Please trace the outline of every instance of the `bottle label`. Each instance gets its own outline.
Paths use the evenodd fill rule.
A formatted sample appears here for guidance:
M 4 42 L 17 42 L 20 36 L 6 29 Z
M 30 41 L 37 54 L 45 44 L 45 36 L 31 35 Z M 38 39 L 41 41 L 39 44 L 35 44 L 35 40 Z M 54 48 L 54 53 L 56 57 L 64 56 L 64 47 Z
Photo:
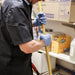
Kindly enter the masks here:
M 73 47 L 71 47 L 70 52 L 70 56 L 73 56 L 74 50 L 75 48 Z

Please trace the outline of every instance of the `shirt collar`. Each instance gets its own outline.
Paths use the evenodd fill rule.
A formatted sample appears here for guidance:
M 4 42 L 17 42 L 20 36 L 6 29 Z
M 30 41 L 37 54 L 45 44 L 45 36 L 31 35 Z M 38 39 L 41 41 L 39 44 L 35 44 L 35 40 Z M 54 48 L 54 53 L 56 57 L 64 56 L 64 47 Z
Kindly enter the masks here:
M 29 4 L 30 6 L 30 2 L 28 0 L 24 0 L 28 6 Z

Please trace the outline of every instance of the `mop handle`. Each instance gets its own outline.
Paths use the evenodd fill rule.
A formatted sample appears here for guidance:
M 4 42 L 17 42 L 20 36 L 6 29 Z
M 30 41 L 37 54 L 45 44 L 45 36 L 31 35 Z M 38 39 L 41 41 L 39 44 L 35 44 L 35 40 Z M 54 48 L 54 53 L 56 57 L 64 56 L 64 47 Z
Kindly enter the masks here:
M 52 75 L 52 73 L 50 61 L 48 49 L 48 46 L 45 47 L 46 52 L 47 60 L 48 65 L 49 75 Z M 46 25 L 42 24 L 43 32 L 44 36 L 46 34 L 45 30 L 45 26 Z M 41 2 L 39 0 L 38 4 L 39 2 L 39 11 L 42 12 Z

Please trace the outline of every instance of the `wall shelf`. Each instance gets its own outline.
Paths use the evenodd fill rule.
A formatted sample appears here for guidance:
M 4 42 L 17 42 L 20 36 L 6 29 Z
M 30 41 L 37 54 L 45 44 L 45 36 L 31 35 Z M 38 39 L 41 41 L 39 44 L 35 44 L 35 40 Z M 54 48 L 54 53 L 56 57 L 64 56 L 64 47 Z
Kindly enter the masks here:
M 75 23 L 62 23 L 62 25 L 74 28 L 75 30 Z
M 51 52 L 49 52 L 49 55 L 62 60 L 75 65 L 75 61 L 70 60 L 70 56 L 63 53 L 58 54 Z M 39 52 L 41 52 L 45 54 L 46 54 L 46 52 L 42 50 L 39 50 Z

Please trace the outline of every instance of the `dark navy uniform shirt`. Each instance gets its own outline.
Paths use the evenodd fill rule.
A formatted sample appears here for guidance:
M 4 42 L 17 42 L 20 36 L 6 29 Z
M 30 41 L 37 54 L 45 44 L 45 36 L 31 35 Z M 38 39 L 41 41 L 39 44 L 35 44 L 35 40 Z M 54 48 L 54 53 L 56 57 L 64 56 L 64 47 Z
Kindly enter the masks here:
M 33 37 L 32 30 L 32 23 L 31 19 L 32 5 L 32 4 L 28 2 L 30 1 L 24 0 L 5 0 L 5 1 L 2 6 L 1 11 L 1 17 L 0 32 L 0 75 L 32 75 L 31 59 L 31 54 L 26 54 L 24 53 L 20 50 L 18 45 L 24 43 L 25 43 L 32 40 L 33 39 L 32 35 Z

